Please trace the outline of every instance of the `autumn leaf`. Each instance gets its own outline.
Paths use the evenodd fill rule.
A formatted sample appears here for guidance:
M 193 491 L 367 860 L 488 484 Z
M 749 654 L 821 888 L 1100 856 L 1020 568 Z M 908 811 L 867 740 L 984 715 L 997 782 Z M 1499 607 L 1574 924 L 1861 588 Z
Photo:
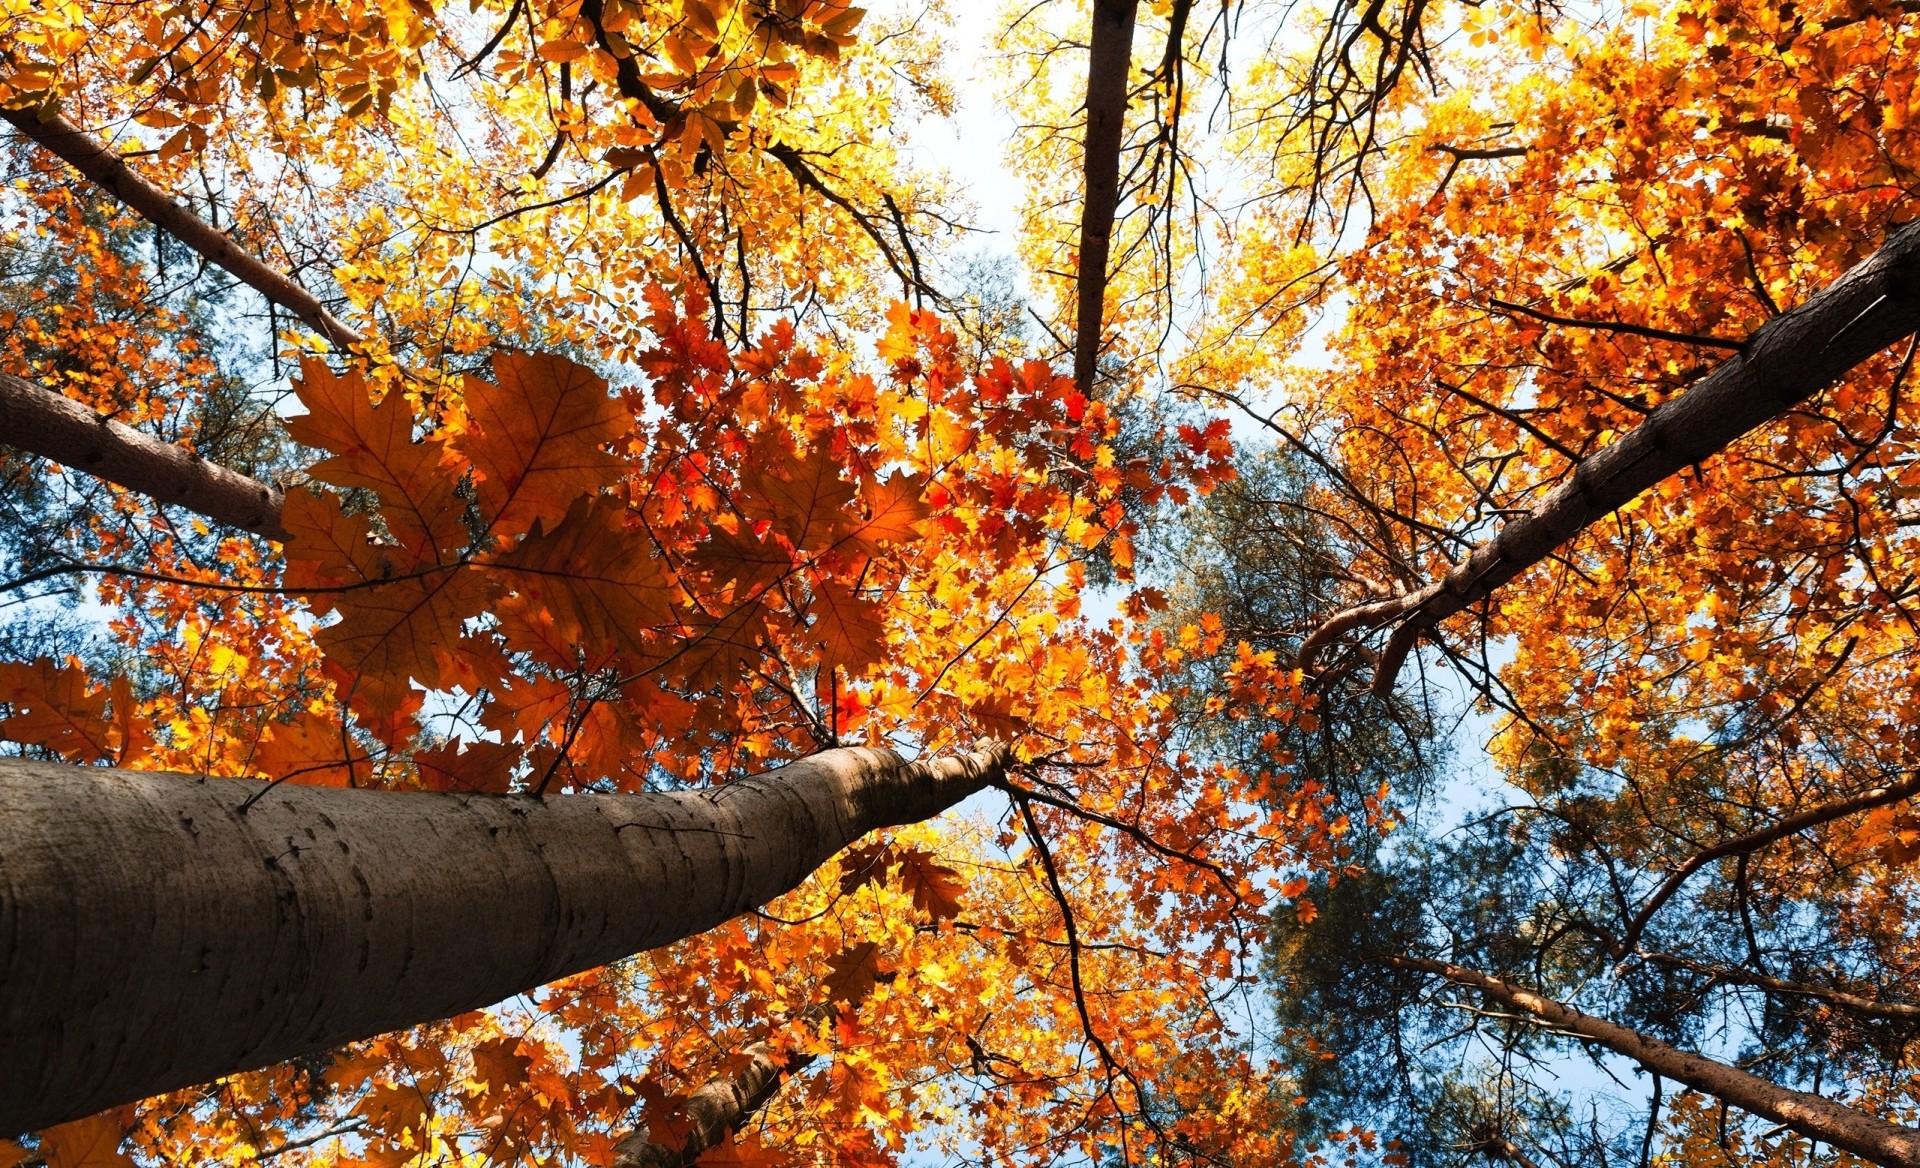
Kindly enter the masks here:
M 41 1133 L 40 1155 L 49 1168 L 134 1168 L 135 1161 L 120 1150 L 126 1131 L 124 1120 L 125 1110 L 121 1109 L 56 1126 Z
M 820 647 L 825 661 L 857 674 L 884 657 L 887 647 L 881 606 L 862 598 L 830 580 L 815 583 L 811 612 L 813 619 L 807 632 Z
M 960 911 L 960 898 L 964 885 L 954 870 L 938 863 L 933 854 L 917 848 L 898 849 L 894 854 L 899 866 L 902 887 L 911 893 L 916 907 L 935 921 L 956 918 Z
M 274 781 L 288 781 L 310 785 L 348 787 L 372 776 L 372 757 L 354 741 L 339 717 L 302 709 L 291 721 L 266 725 L 249 761 L 251 769 Z
M 414 759 L 421 787 L 428 790 L 501 794 L 509 790 L 513 765 L 523 753 L 518 747 L 505 743 L 448 741 L 416 755 Z
M 797 459 L 789 454 L 781 443 L 764 444 L 755 459 L 742 470 L 740 491 L 736 493 L 735 504 L 749 521 L 768 523 L 797 549 L 821 550 L 833 544 L 835 535 L 856 525 L 850 509 L 857 496 L 857 487 L 842 477 L 840 466 L 823 444 L 817 444 Z
M 622 462 L 606 448 L 629 433 L 633 420 L 618 400 L 609 397 L 605 381 L 584 367 L 556 355 L 515 352 L 497 353 L 492 360 L 493 384 L 469 376 L 465 394 L 470 427 L 454 441 L 454 447 L 472 463 L 483 518 L 496 538 L 516 538 L 538 522 L 550 529 L 558 524 L 576 500 L 609 488 L 620 476 Z
M 520 1052 L 521 1041 L 514 1037 L 501 1037 L 477 1043 L 473 1049 L 473 1078 L 484 1085 L 489 1094 L 499 1095 L 512 1091 L 525 1084 L 533 1064 L 532 1056 Z
M 118 738 L 114 721 L 108 716 L 108 691 L 89 685 L 85 669 L 74 659 L 61 666 L 42 656 L 32 664 L 0 663 L 0 699 L 11 708 L 11 714 L 0 722 L 0 737 L 16 742 L 49 747 L 73 761 L 90 763 L 113 759 Z
M 517 628 L 528 628 L 535 619 L 550 619 L 563 643 L 622 654 L 631 665 L 662 654 L 651 633 L 667 623 L 672 614 L 673 589 L 663 565 L 628 528 L 626 508 L 616 499 L 596 497 L 575 499 L 564 519 L 551 530 L 538 529 L 497 561 L 497 570 L 511 591 L 498 607 L 521 621 Z M 557 667 L 572 667 L 572 655 L 558 656 L 551 641 L 526 637 L 508 642 L 514 647 L 538 654 Z
M 880 959 L 878 944 L 864 940 L 846 949 L 827 960 L 828 974 L 822 983 L 830 1001 L 857 1004 L 868 996 L 881 977 L 890 972 Z
M 413 562 L 427 562 L 467 542 L 461 518 L 465 506 L 454 491 L 457 476 L 448 474 L 445 447 L 436 437 L 414 441 L 415 418 L 403 395 L 393 390 L 376 406 L 364 377 L 357 371 L 337 375 L 316 358 L 304 361 L 296 390 L 308 413 L 287 420 L 288 433 L 298 442 L 329 451 L 331 455 L 308 468 L 309 475 L 334 485 L 372 490 L 380 499 L 380 512 L 389 530 L 410 553 Z
M 758 1133 L 750 1133 L 744 1136 L 733 1137 L 702 1153 L 695 1163 L 702 1168 L 781 1168 L 793 1162 L 792 1157 L 782 1149 L 770 1148 L 763 1143 Z
M 297 489 L 287 494 L 282 521 L 287 530 L 288 586 L 313 595 L 316 609 L 338 611 L 341 619 L 318 630 L 313 637 L 325 653 L 327 666 L 357 710 L 390 711 L 412 702 L 409 678 L 435 688 L 441 683 L 442 661 L 437 652 L 460 642 L 463 622 L 485 610 L 496 587 L 491 579 L 459 563 L 423 563 L 376 539 L 366 515 L 347 515 L 333 498 Z

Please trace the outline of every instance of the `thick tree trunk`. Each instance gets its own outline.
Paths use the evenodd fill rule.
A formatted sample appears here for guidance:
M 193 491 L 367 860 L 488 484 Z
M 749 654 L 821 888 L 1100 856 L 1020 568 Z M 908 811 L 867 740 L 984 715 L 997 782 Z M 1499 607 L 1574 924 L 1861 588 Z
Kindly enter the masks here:
M 967 755 L 907 763 L 888 750 L 838 749 L 708 791 L 622 796 L 496 797 L 310 788 L 0 760 L 0 1134 L 47 1126 L 128 1101 L 492 1003 L 559 977 L 705 931 L 796 886 L 820 864 L 868 831 L 932 817 L 1002 775 L 1008 754 L 993 743 Z
M 1104 306 L 1113 228 L 1117 211 L 1120 150 L 1130 87 L 1131 48 L 1138 0 L 1094 0 L 1086 104 L 1087 119 L 1084 147 L 1084 192 L 1079 251 L 1075 351 L 1075 381 L 1081 393 L 1091 395 L 1102 338 Z
M 178 204 L 170 194 L 140 177 L 110 148 L 56 113 L 34 109 L 0 109 L 0 116 L 27 137 L 66 162 L 143 217 L 309 325 L 334 346 L 343 349 L 364 343 L 364 337 L 329 312 L 319 300 L 289 277 L 252 255 L 219 229 Z
M 1384 964 L 1424 972 L 1482 992 L 1507 1006 L 1524 1012 L 1559 1030 L 1608 1048 L 1662 1077 L 1673 1079 L 1761 1117 L 1777 1122 L 1811 1139 L 1831 1144 L 1889 1168 L 1920 1168 L 1920 1130 L 1897 1125 L 1814 1094 L 1788 1089 L 1729 1065 L 1667 1045 L 1621 1025 L 1601 1019 L 1488 974 L 1441 961 L 1397 955 L 1375 957 Z
M 1318 652 L 1350 630 L 1401 622 L 1381 655 L 1375 678 L 1375 689 L 1386 692 L 1420 631 L 1466 608 L 1548 556 L 1589 525 L 1681 469 L 1705 459 L 1828 386 L 1884 348 L 1920 330 L 1920 222 L 1901 227 L 1876 252 L 1805 303 L 1756 330 L 1739 354 L 1725 361 L 1692 388 L 1656 409 L 1641 425 L 1579 464 L 1572 475 L 1529 512 L 1513 521 L 1440 580 L 1416 592 L 1337 614 L 1303 642 L 1298 663 L 1310 672 Z
M 276 540 L 285 538 L 280 523 L 282 491 L 210 462 L 184 448 L 147 436 L 54 391 L 0 372 L 0 441 L 144 494 L 162 503 L 181 506 L 221 523 Z

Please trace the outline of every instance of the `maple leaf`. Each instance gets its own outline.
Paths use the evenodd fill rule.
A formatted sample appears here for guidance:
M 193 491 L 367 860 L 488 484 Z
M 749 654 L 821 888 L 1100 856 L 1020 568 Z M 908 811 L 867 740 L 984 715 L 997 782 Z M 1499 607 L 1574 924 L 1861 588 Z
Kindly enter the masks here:
M 659 654 L 647 634 L 670 619 L 674 592 L 663 564 L 628 532 L 626 507 L 615 498 L 576 498 L 563 520 L 551 530 L 537 529 L 495 563 L 513 592 L 499 604 L 502 611 L 520 617 L 522 629 L 536 620 L 550 620 L 563 641 L 595 651 L 616 651 L 634 665 Z M 575 661 L 553 657 L 553 644 L 543 641 L 517 641 L 509 629 L 509 644 L 541 656 L 556 667 L 571 668 Z
M 288 586 L 313 596 L 316 610 L 334 609 L 342 619 L 315 631 L 314 639 L 324 652 L 326 666 L 356 710 L 372 716 L 389 714 L 414 702 L 408 681 L 414 679 L 433 689 L 441 684 L 443 660 L 439 652 L 460 642 L 463 622 L 485 610 L 494 591 L 493 582 L 461 563 L 420 565 L 394 556 L 394 549 L 375 540 L 367 516 L 344 514 L 336 500 L 299 489 L 287 494 L 282 519 L 287 532 Z
M 501 1037 L 484 1041 L 475 1045 L 472 1052 L 474 1068 L 473 1078 L 486 1086 L 487 1093 L 498 1095 L 512 1091 L 526 1083 L 533 1064 L 533 1057 L 519 1052 L 520 1040 L 514 1037 Z
M 731 1138 L 703 1152 L 695 1163 L 703 1168 L 781 1168 L 793 1162 L 792 1156 L 783 1149 L 766 1147 L 758 1133 L 750 1133 L 743 1137 Z
M 900 867 L 902 887 L 912 894 L 916 907 L 935 921 L 957 917 L 960 911 L 960 898 L 964 885 L 954 870 L 938 863 L 934 855 L 921 849 L 907 848 L 894 852 Z
M 825 661 L 845 668 L 856 675 L 885 656 L 887 646 L 881 605 L 863 598 L 831 581 L 817 581 L 814 588 L 811 609 L 813 620 L 808 630 L 810 637 L 820 646 Z
M 90 686 L 84 668 L 74 659 L 61 666 L 42 656 L 32 664 L 0 663 L 0 699 L 13 708 L 10 716 L 0 722 L 0 736 L 12 741 L 49 747 L 73 761 L 92 763 L 114 758 L 115 726 L 107 712 L 108 691 Z
M 781 443 L 763 443 L 752 461 L 741 471 L 741 490 L 735 495 L 735 506 L 751 521 L 768 523 L 796 548 L 821 549 L 832 545 L 835 535 L 856 525 L 849 511 L 857 495 L 857 486 L 841 477 L 840 466 L 823 444 L 816 444 L 801 457 L 792 457 Z
M 335 374 L 316 358 L 305 359 L 295 391 L 309 412 L 287 420 L 288 433 L 298 442 L 329 451 L 331 455 L 307 468 L 310 476 L 338 486 L 371 489 L 380 499 L 380 512 L 392 534 L 420 560 L 432 561 L 440 550 L 460 547 L 467 539 L 462 520 L 465 505 L 454 492 L 455 479 L 445 468 L 446 447 L 436 438 L 413 441 L 414 416 L 403 395 L 394 390 L 375 406 L 362 373 Z
M 419 774 L 420 785 L 427 790 L 464 792 L 505 793 L 510 787 L 512 767 L 523 751 L 510 744 L 487 742 L 463 743 L 453 740 L 417 754 L 414 761 Z
M 40 1133 L 40 1156 L 49 1168 L 133 1168 L 135 1161 L 120 1149 L 126 1133 L 125 1119 L 128 1109 L 119 1109 L 57 1126 Z
M 472 463 L 481 510 L 495 538 L 517 537 L 539 522 L 550 528 L 561 521 L 576 499 L 597 493 L 618 481 L 623 463 L 605 448 L 630 432 L 633 419 L 618 400 L 608 396 L 606 382 L 590 370 L 557 355 L 516 352 L 497 353 L 493 359 L 494 384 L 469 376 L 465 396 L 471 426 L 452 443 Z
M 887 544 L 906 544 L 922 538 L 918 525 L 932 513 L 923 499 L 924 483 L 916 477 L 896 471 L 889 479 L 872 481 L 860 492 L 867 509 L 867 517 L 858 523 L 839 546 L 850 555 L 879 555 Z
M 891 972 L 880 960 L 878 944 L 865 940 L 841 951 L 828 960 L 829 975 L 822 980 L 829 1001 L 853 1003 L 857 1004 L 868 996 L 881 977 Z
M 253 770 L 275 781 L 289 781 L 311 785 L 346 787 L 371 776 L 373 759 L 357 744 L 337 717 L 302 709 L 289 723 L 275 723 L 266 727 L 248 762 Z

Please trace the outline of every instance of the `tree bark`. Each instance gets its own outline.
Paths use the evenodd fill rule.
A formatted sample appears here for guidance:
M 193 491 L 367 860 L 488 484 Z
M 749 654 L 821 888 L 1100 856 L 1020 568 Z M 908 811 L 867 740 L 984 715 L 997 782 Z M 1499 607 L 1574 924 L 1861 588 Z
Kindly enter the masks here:
M 1884 348 L 1920 330 L 1920 225 L 1919 221 L 1896 230 L 1882 247 L 1804 304 L 1766 323 L 1749 338 L 1741 352 L 1722 363 L 1692 388 L 1656 409 L 1639 427 L 1580 463 L 1566 481 L 1434 584 L 1391 600 L 1345 611 L 1323 624 L 1302 644 L 1298 665 L 1311 672 L 1318 652 L 1352 629 L 1400 622 L 1378 661 L 1375 691 L 1389 692 L 1402 662 L 1421 631 L 1475 603 L 1549 555 L 1591 524 L 1681 469 L 1705 459 L 1828 386 Z
M 0 1133 L 39 1128 L 164 1091 L 490 1004 L 563 976 L 702 932 L 792 889 L 837 851 L 870 831 L 929 818 L 1001 777 L 1009 755 L 997 742 L 956 757 L 906 762 L 889 750 L 841 748 L 711 790 L 622 796 L 502 797 L 310 788 L 0 760 Z
M 646 1128 L 639 1129 L 615 1144 L 613 1168 L 690 1168 L 702 1154 L 735 1133 L 772 1098 L 787 1078 L 813 1064 L 816 1056 L 800 1051 L 780 1055 L 770 1043 L 760 1040 L 741 1049 L 748 1062 L 730 1074 L 717 1076 L 692 1093 L 680 1111 L 688 1133 L 677 1143 L 660 1141 Z M 814 1026 L 839 1014 L 833 1002 L 819 1002 L 802 1011 L 797 1021 L 802 1026 Z
M 0 109 L 0 115 L 22 134 L 65 161 L 90 180 L 203 257 L 305 322 L 335 347 L 345 349 L 365 344 L 365 337 L 330 313 L 319 300 L 288 276 L 258 259 L 213 225 L 178 204 L 169 193 L 141 178 L 110 148 L 54 112 L 31 109 Z
M 1479 990 L 1510 1008 L 1522 1011 L 1559 1031 L 1604 1046 L 1662 1077 L 1673 1079 L 1761 1117 L 1775 1121 L 1811 1139 L 1828 1143 L 1889 1168 L 1920 1168 L 1920 1130 L 1897 1125 L 1814 1094 L 1788 1089 L 1729 1065 L 1667 1045 L 1621 1025 L 1601 1019 L 1488 974 L 1437 960 L 1386 954 L 1372 958 L 1387 965 L 1436 975 L 1463 987 Z
M 283 497 L 279 489 L 210 462 L 182 447 L 147 436 L 56 392 L 0 372 L 0 441 L 144 494 L 161 503 L 182 506 L 215 521 L 275 540 L 285 539 L 280 520 Z
M 1084 190 L 1078 265 L 1074 379 L 1080 392 L 1090 397 L 1102 342 L 1104 303 L 1114 222 L 1117 211 L 1120 150 L 1130 87 L 1131 48 L 1138 0 L 1094 0 L 1086 104 L 1087 119 L 1084 148 Z

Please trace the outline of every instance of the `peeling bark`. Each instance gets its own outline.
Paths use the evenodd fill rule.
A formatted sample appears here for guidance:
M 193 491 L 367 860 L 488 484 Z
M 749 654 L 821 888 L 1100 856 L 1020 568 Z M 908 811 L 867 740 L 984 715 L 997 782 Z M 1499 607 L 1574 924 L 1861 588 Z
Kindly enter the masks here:
M 1920 1168 L 1920 1130 L 1898 1125 L 1814 1094 L 1785 1088 L 1733 1066 L 1670 1046 L 1627 1028 L 1481 972 L 1437 960 L 1385 954 L 1371 959 L 1396 968 L 1420 971 L 1484 993 L 1512 1009 L 1520 1010 L 1558 1031 L 1606 1047 L 1662 1077 L 1674 1079 L 1746 1111 L 1781 1124 L 1813 1140 L 1828 1143 L 1889 1168 Z
M 1084 148 L 1084 190 L 1079 249 L 1074 378 L 1080 392 L 1090 396 L 1102 341 L 1103 314 L 1113 227 L 1117 211 L 1120 152 L 1130 85 L 1131 48 L 1138 0 L 1094 0 L 1086 104 L 1087 121 Z
M 283 497 L 279 489 L 210 462 L 187 449 L 140 433 L 63 395 L 16 377 L 0 372 L 0 441 L 149 496 L 161 503 L 184 507 L 215 521 L 275 540 L 285 539 L 280 520 Z
M 364 344 L 366 338 L 330 313 L 315 296 L 284 274 L 249 253 L 226 234 L 177 203 L 171 195 L 138 175 L 109 147 L 54 112 L 31 109 L 0 109 L 0 116 L 25 136 L 66 162 L 110 194 L 203 257 L 305 322 L 335 347 L 345 349 Z
M 40 1128 L 164 1091 L 493 1003 L 520 991 L 704 931 L 792 889 L 840 849 L 873 830 L 929 818 L 1001 777 L 1009 755 L 997 742 L 955 757 L 907 762 L 888 750 L 840 748 L 710 790 L 662 794 L 505 797 L 311 788 L 0 760 L 0 1134 Z
M 1337 613 L 1304 641 L 1298 657 L 1299 666 L 1311 673 L 1318 654 L 1347 631 L 1399 622 L 1376 666 L 1375 692 L 1388 693 L 1408 652 L 1423 630 L 1461 611 L 1547 557 L 1590 525 L 1682 468 L 1704 460 L 1823 389 L 1884 348 L 1920 330 L 1920 222 L 1897 229 L 1881 248 L 1804 304 L 1766 323 L 1748 339 L 1741 353 L 1726 360 L 1692 388 L 1656 409 L 1640 426 L 1580 463 L 1566 481 L 1432 585 L 1396 598 Z

